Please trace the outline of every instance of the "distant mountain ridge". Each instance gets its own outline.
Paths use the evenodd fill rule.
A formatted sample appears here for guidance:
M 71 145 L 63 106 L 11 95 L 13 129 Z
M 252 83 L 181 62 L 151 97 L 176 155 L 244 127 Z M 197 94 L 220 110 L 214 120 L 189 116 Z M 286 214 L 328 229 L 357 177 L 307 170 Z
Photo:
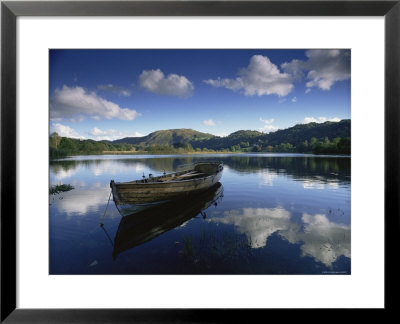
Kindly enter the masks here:
M 128 137 L 112 141 L 113 144 L 129 144 L 143 146 L 147 146 L 156 145 L 165 146 L 182 147 L 193 142 L 197 141 L 210 139 L 215 137 L 214 135 L 197 131 L 190 129 L 171 129 L 169 130 L 161 130 L 153 132 L 145 136 L 141 137 Z
M 112 141 L 113 144 L 130 144 L 140 146 L 163 146 L 184 147 L 190 144 L 194 149 L 198 148 L 219 149 L 229 148 L 235 145 L 249 146 L 258 145 L 264 146 L 267 145 L 275 146 L 281 143 L 289 143 L 292 145 L 297 146 L 304 142 L 314 138 L 322 142 L 326 138 L 332 140 L 335 138 L 351 138 L 351 119 L 346 119 L 338 122 L 333 122 L 298 124 L 291 127 L 266 134 L 258 131 L 250 130 L 239 130 L 225 137 L 221 137 L 206 133 L 204 133 L 190 129 L 175 129 L 155 131 L 146 136 L 140 137 L 128 137 Z

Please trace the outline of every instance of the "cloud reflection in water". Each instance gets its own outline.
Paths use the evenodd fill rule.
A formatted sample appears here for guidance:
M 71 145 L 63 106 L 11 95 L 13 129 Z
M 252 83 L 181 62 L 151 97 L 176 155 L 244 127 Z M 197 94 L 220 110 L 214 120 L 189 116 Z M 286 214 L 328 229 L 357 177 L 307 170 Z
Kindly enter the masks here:
M 301 219 L 302 224 L 291 221 L 291 212 L 278 205 L 276 208 L 247 208 L 235 209 L 224 212 L 224 216 L 220 217 L 216 217 L 208 220 L 210 222 L 235 225 L 239 233 L 245 234 L 251 247 L 254 248 L 261 248 L 266 246 L 268 238 L 276 232 L 284 239 L 293 244 L 301 244 L 302 256 L 310 256 L 329 267 L 341 256 L 350 257 L 350 226 L 332 222 L 323 214 L 310 215 L 303 212 Z
M 57 196 L 51 201 L 55 206 L 60 213 L 64 213 L 67 215 L 67 219 L 76 216 L 84 216 L 91 212 L 99 215 L 103 212 L 108 200 L 110 189 L 105 187 L 101 188 L 93 188 L 82 190 L 84 189 L 78 190 L 80 191 L 75 190 L 65 193 L 59 197 Z M 106 216 L 109 218 L 113 218 L 114 214 L 109 211 Z M 57 199 L 61 197 L 63 199 Z M 112 203 L 112 197 L 110 203 Z M 116 213 L 115 216 L 119 216 Z

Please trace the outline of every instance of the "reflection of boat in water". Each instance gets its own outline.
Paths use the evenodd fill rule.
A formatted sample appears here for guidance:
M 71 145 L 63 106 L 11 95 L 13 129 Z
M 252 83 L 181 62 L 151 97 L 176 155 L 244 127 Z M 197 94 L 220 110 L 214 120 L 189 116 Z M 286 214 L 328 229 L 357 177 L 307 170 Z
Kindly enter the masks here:
M 148 178 L 143 177 L 143 180 L 136 180 L 128 182 L 115 182 L 111 180 L 110 185 L 113 195 L 113 199 L 118 209 L 123 216 L 130 214 L 135 211 L 148 207 L 153 204 L 162 203 L 176 199 L 180 199 L 184 196 L 201 193 L 218 183 L 222 175 L 223 167 L 222 163 L 216 162 L 201 162 L 195 164 L 187 170 L 163 175 L 153 178 L 150 174 Z
M 147 209 L 128 216 L 122 217 L 114 241 L 113 259 L 116 259 L 117 255 L 122 252 L 149 241 L 167 231 L 177 227 L 201 213 L 204 218 L 205 216 L 204 210 L 213 205 L 217 205 L 218 201 L 223 195 L 223 185 L 219 182 L 208 190 L 198 195 L 189 196 L 179 201 L 176 200 Z

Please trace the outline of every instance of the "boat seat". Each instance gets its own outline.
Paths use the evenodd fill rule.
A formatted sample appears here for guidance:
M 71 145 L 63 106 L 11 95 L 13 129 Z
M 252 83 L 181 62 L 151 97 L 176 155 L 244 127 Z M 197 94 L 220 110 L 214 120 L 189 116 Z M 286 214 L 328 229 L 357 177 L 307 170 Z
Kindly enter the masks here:
M 160 182 L 164 182 L 173 180 L 175 177 L 167 177 L 163 178 L 158 178 L 158 180 L 156 181 Z
M 200 176 L 204 175 L 206 174 L 199 172 L 195 171 L 193 172 L 179 176 L 180 177 L 176 177 L 181 179 L 184 178 L 188 178 Z

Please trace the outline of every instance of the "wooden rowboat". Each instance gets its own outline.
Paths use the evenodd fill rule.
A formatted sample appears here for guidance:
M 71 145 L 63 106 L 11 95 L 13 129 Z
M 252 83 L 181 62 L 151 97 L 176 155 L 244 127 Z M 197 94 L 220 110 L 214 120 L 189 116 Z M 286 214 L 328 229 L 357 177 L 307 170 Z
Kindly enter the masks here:
M 145 178 L 128 182 L 117 182 L 111 180 L 110 185 L 112 192 L 114 201 L 120 213 L 124 216 L 155 204 L 165 203 L 172 200 L 179 199 L 185 196 L 197 194 L 205 191 L 217 183 L 221 179 L 223 167 L 222 163 L 216 162 L 201 162 L 195 164 L 186 170 L 174 173 L 164 174 L 162 176 Z

